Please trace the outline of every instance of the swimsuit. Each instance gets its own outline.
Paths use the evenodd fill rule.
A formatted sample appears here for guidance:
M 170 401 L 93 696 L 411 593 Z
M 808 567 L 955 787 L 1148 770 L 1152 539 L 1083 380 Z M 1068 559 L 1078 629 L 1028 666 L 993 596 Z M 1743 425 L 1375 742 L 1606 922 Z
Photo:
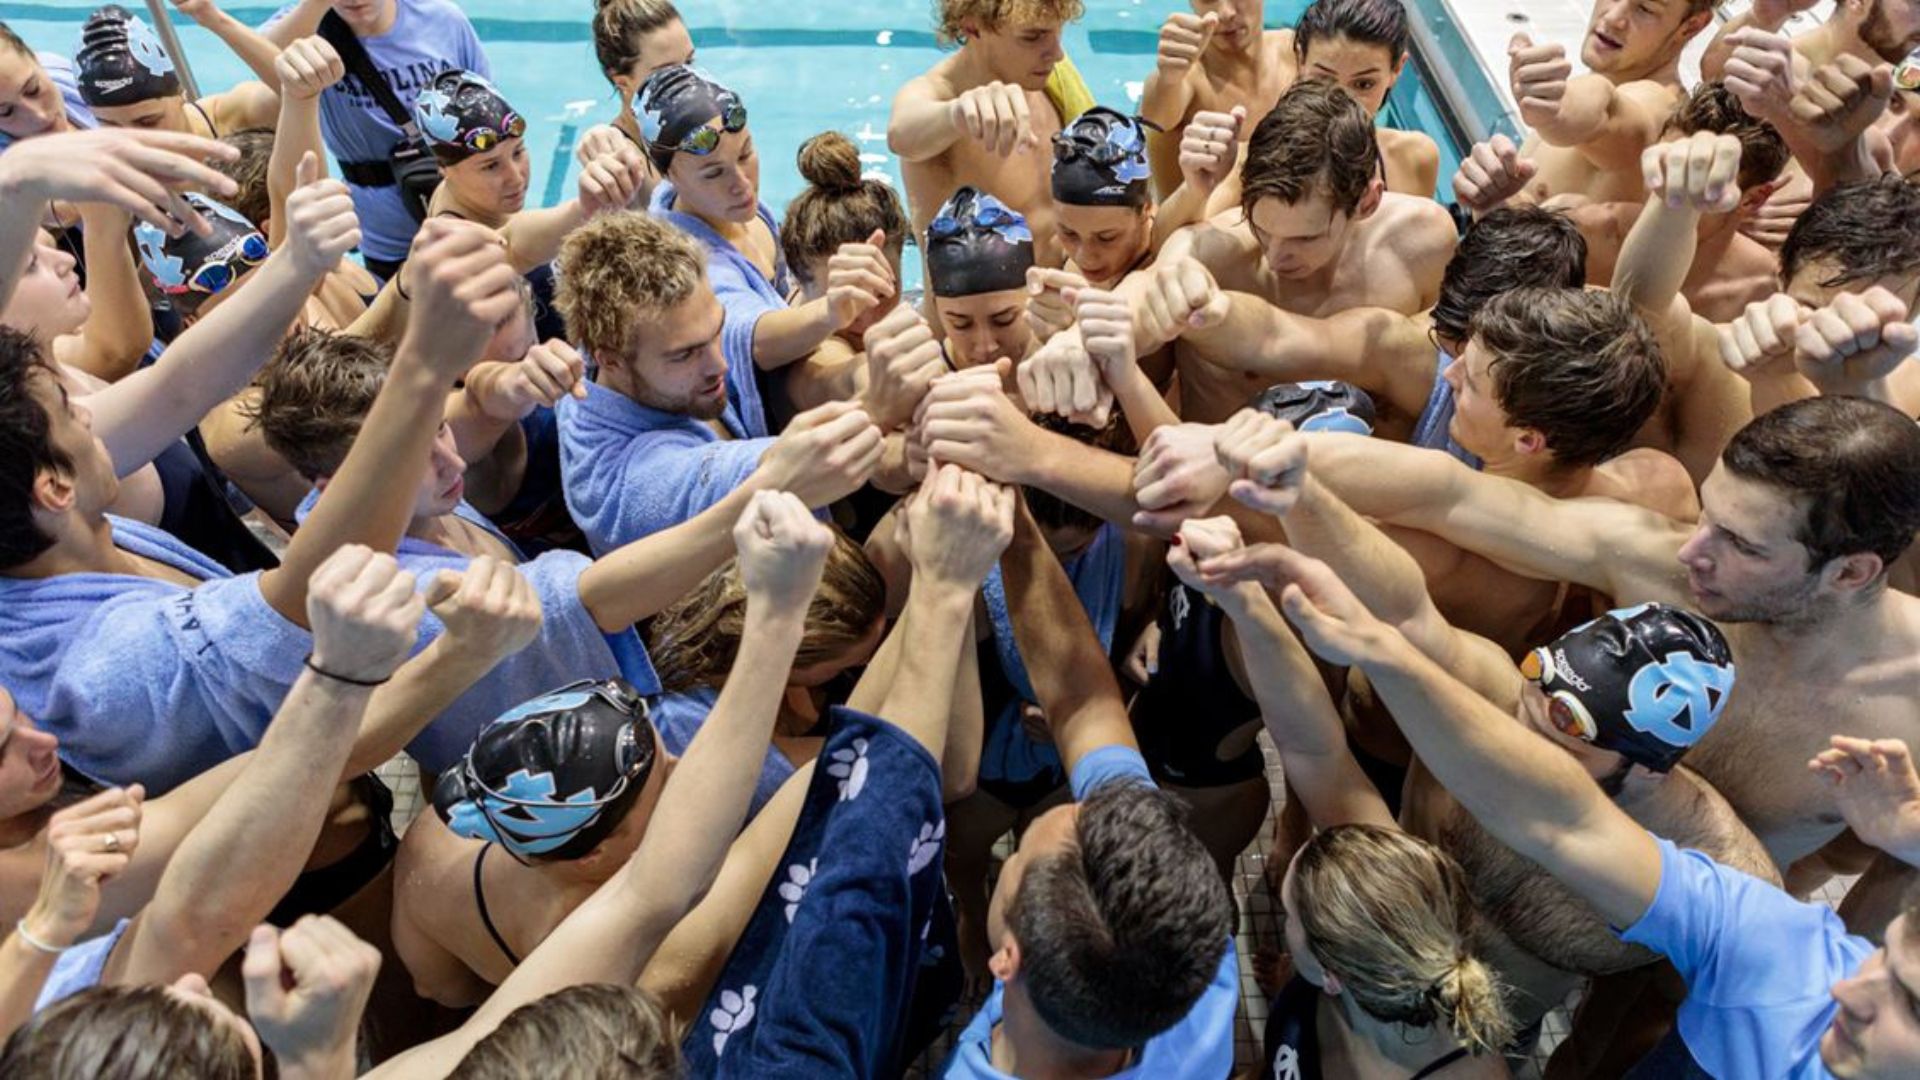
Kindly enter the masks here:
M 1318 1080 L 1323 1075 L 1317 1032 L 1317 1013 L 1321 991 L 1301 976 L 1295 975 L 1272 1002 L 1265 1032 L 1267 1075 L 1276 1080 Z M 1409 1080 L 1425 1080 L 1469 1055 L 1466 1047 L 1457 1047 L 1413 1073 Z
M 1158 669 L 1136 700 L 1132 715 L 1137 738 L 1158 782 L 1192 788 L 1225 787 L 1264 775 L 1264 758 L 1256 742 L 1229 761 L 1218 758 L 1218 747 L 1229 735 L 1261 720 L 1259 704 L 1242 693 L 1230 669 L 1221 638 L 1227 617 L 1216 605 L 1177 582 L 1170 590 L 1158 622 L 1161 632 Z
M 485 894 L 483 882 L 483 868 L 485 857 L 494 846 L 490 843 L 485 845 L 477 852 L 473 865 L 473 882 L 475 899 L 479 915 L 484 927 L 500 950 L 516 968 L 522 959 L 509 945 L 491 917 Z

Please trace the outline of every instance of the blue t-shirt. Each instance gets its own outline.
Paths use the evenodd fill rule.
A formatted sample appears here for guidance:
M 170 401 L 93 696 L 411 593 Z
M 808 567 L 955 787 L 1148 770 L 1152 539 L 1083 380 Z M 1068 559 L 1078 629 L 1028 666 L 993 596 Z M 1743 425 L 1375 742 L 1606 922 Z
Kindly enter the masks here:
M 386 34 L 359 39 L 376 69 L 393 89 L 401 104 L 411 110 L 418 93 L 443 71 L 463 69 L 491 78 L 490 64 L 473 27 L 459 7 L 450 0 L 397 0 L 395 22 Z M 320 96 L 320 118 L 325 144 L 338 161 L 386 163 L 403 135 L 371 93 L 350 73 Z M 362 252 L 370 258 L 387 261 L 404 260 L 418 225 L 408 212 L 396 186 L 363 187 L 348 184 L 362 231 Z M 268 24 L 287 16 L 290 6 L 278 12 Z
M 62 96 L 69 121 L 77 129 L 91 129 L 97 127 L 97 120 L 78 91 L 76 70 L 68 58 L 50 52 L 39 52 L 34 55 L 47 75 Z M 9 146 L 16 140 L 11 136 L 0 132 L 0 152 Z
M 1653 903 L 1639 921 L 1621 933 L 1622 940 L 1661 952 L 1674 964 L 1690 991 L 1678 1010 L 1677 1029 L 1693 1059 L 1710 1075 L 1720 1077 L 1813 1080 L 1830 1076 L 1819 1055 L 1819 1042 L 1838 1011 L 1831 985 L 1856 973 L 1875 949 L 1868 940 L 1849 934 L 1835 912 L 1824 905 L 1797 901 L 1778 888 L 1656 837 L 1662 860 L 1661 880 Z
M 1234 1021 L 1239 1002 L 1238 954 L 1231 939 L 1211 982 L 1185 1018 L 1147 1043 L 1132 1066 L 1115 1076 L 1115 1080 L 1218 1080 L 1231 1074 L 1234 1061 Z M 943 1074 L 949 1080 L 1013 1080 L 991 1065 L 991 1033 L 1002 1017 L 1004 985 L 996 981 L 993 991 L 959 1037 Z M 1083 800 L 1096 788 L 1108 782 L 1125 781 L 1154 784 L 1148 766 L 1136 749 L 1115 745 L 1101 748 L 1083 757 L 1071 774 L 1070 783 L 1076 800 Z

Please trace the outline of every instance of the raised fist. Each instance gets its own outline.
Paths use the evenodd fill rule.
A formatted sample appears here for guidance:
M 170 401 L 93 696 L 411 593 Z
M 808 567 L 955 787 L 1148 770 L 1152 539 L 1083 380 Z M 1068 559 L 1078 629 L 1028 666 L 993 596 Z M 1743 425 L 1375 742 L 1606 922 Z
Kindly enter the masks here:
M 1642 155 L 1643 176 L 1650 198 L 1661 201 L 1670 209 L 1683 209 L 1705 214 L 1726 213 L 1738 206 L 1741 192 L 1737 182 L 1742 147 L 1737 137 L 1702 131 L 1682 140 L 1649 146 Z
M 1307 471 L 1307 442 L 1290 423 L 1254 409 L 1242 409 L 1216 431 L 1215 449 L 1218 462 L 1231 480 L 1229 493 L 1238 501 L 1254 509 L 1283 518 L 1298 500 Z
M 386 680 L 405 660 L 416 639 L 419 622 L 427 607 L 415 590 L 415 575 L 401 569 L 394 557 L 354 543 L 336 550 L 314 573 L 309 584 L 307 607 L 313 638 L 312 665 L 320 671 L 356 683 L 374 684 Z
M 1038 145 L 1039 139 L 1032 127 L 1029 103 L 1024 88 L 997 81 L 966 91 L 952 101 L 949 115 L 956 130 L 1003 158 Z
M 1199 60 L 1209 46 L 1217 30 L 1219 18 L 1215 13 L 1199 16 L 1186 12 L 1176 12 L 1168 16 L 1160 31 L 1156 60 L 1158 71 L 1171 78 L 1182 78 Z
M 836 540 L 831 529 L 813 516 L 806 504 L 790 492 L 758 491 L 732 530 L 742 579 L 751 606 L 762 603 L 790 613 L 806 611 Z
M 1491 140 L 1475 144 L 1464 159 L 1452 182 L 1457 201 L 1478 217 L 1499 207 L 1521 192 L 1537 173 L 1537 165 L 1533 160 L 1520 158 L 1517 146 L 1507 136 L 1496 134 Z
M 1201 192 L 1211 194 L 1232 172 L 1238 160 L 1241 133 L 1247 118 L 1245 106 L 1236 106 L 1228 113 L 1205 111 L 1197 113 L 1185 128 L 1181 141 L 1179 162 L 1184 182 Z
M 1572 75 L 1572 65 L 1563 46 L 1558 44 L 1535 45 L 1526 33 L 1514 35 L 1509 44 L 1510 90 L 1524 120 L 1532 127 L 1558 119 Z
M 317 99 L 326 89 L 338 83 L 345 75 L 344 63 L 333 46 L 322 37 L 316 35 L 297 39 L 282 50 L 275 62 L 275 69 L 281 85 L 282 94 L 301 100 Z

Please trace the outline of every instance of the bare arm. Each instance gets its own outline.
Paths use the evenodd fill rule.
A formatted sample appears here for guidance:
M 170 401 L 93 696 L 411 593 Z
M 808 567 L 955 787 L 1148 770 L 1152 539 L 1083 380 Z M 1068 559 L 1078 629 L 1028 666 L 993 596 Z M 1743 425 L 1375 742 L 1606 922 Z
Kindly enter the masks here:
M 321 20 L 330 9 L 332 0 L 298 0 L 292 10 L 283 18 L 261 29 L 261 35 L 275 45 L 283 49 L 300 38 L 314 35 L 318 30 Z
M 301 162 L 310 152 L 319 166 L 319 175 L 325 176 L 326 153 L 319 120 L 319 94 L 345 76 L 344 64 L 332 46 L 323 39 L 313 35 L 295 41 L 276 57 L 276 85 L 282 86 L 279 102 L 279 113 L 268 167 L 269 213 L 268 239 L 271 247 L 279 248 L 287 235 L 287 199 L 299 184 L 298 173 Z
M 930 81 L 924 75 L 907 83 L 895 97 L 887 129 L 888 148 L 904 162 L 922 162 L 930 160 L 945 152 L 961 139 L 963 134 L 953 122 L 951 102 L 939 97 Z
M 88 275 L 87 295 L 92 306 L 88 318 L 69 348 L 61 351 L 59 358 L 110 383 L 117 382 L 134 371 L 152 344 L 154 331 L 149 305 L 139 283 L 136 265 L 128 241 L 129 217 L 122 211 L 98 204 L 80 204 Z
M 692 519 L 619 548 L 598 559 L 581 574 L 578 585 L 581 602 L 604 633 L 619 632 L 671 605 L 727 560 L 731 550 L 726 539 L 760 487 L 750 481 Z
M 271 90 L 277 93 L 280 89 L 280 82 L 274 66 L 282 45 L 243 23 L 212 3 L 187 3 L 175 0 L 175 4 L 191 17 L 193 21 L 221 40 Z M 286 21 L 300 18 L 298 9 Z

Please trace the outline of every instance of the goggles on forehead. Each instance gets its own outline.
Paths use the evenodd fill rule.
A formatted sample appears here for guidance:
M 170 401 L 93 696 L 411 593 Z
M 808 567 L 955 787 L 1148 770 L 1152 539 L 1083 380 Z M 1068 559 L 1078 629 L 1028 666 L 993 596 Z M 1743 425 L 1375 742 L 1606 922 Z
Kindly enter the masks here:
M 1140 156 L 1144 151 L 1144 131 L 1159 132 L 1163 129 L 1147 120 L 1140 119 L 1115 127 L 1123 127 L 1134 132 L 1139 140 L 1131 147 L 1120 145 L 1107 138 L 1095 140 L 1063 130 L 1054 134 L 1052 139 L 1055 161 L 1062 161 L 1084 158 L 1102 166 L 1110 166 Z
M 998 205 L 989 205 L 980 208 L 972 219 L 971 227 L 984 230 L 993 230 L 1025 224 L 1024 219 L 1010 210 Z M 950 213 L 943 213 L 931 222 L 928 229 L 929 238 L 933 240 L 947 239 L 967 231 L 969 225 Z
M 270 254 L 267 241 L 261 234 L 254 232 L 235 239 L 208 258 L 183 285 L 161 287 L 163 291 L 175 295 L 191 292 L 217 295 L 232 285 L 242 273 L 265 261 Z
M 724 106 L 720 116 L 721 124 L 719 128 L 703 125 L 688 133 L 673 149 L 698 156 L 710 155 L 717 148 L 723 135 L 738 133 L 746 127 L 748 118 L 747 110 L 744 104 L 737 100 L 729 100 Z
M 484 127 L 469 130 L 462 136 L 462 143 L 467 149 L 477 153 L 487 152 L 502 144 L 506 139 L 523 137 L 526 130 L 526 122 L 518 112 L 509 112 L 503 119 L 500 129 Z

